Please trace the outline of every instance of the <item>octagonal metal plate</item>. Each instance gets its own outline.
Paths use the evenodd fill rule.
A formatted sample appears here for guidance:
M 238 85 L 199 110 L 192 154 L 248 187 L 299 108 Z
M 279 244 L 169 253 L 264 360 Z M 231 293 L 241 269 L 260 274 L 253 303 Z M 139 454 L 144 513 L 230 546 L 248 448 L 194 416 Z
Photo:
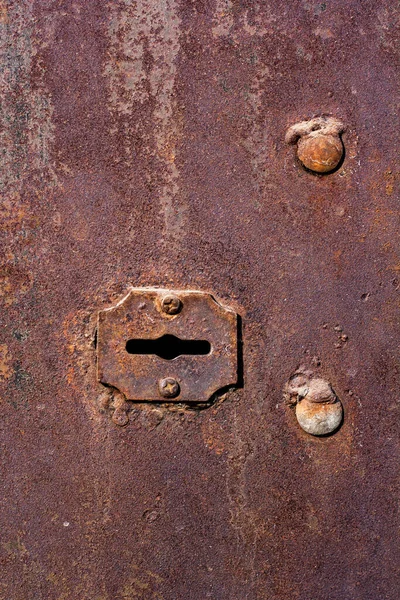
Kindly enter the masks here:
M 158 383 L 162 378 L 171 377 L 178 381 L 180 388 L 180 394 L 168 402 L 207 402 L 216 391 L 237 382 L 238 355 L 237 332 L 237 313 L 219 304 L 211 294 L 199 291 L 175 291 L 167 289 L 145 288 L 133 288 L 116 306 L 99 312 L 98 323 L 97 353 L 98 357 L 98 380 L 103 384 L 117 388 L 128 400 L 139 401 L 165 401 L 160 395 Z M 207 340 L 211 346 L 210 354 L 203 355 L 181 355 L 169 361 L 154 354 L 131 354 L 127 352 L 126 345 L 129 340 L 157 340 L 164 335 L 172 335 L 182 340 Z M 182 303 L 182 310 L 177 315 L 168 315 L 162 309 L 162 298 L 171 293 L 179 297 Z

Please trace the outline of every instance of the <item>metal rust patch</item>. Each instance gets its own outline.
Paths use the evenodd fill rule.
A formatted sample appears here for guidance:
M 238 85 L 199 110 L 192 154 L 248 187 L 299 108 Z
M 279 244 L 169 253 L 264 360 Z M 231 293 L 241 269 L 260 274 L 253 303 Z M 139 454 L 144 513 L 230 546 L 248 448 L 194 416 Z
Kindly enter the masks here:
M 221 306 L 210 294 L 198 291 L 174 291 L 162 289 L 145 288 L 133 290 L 115 306 L 99 312 L 97 345 L 98 367 L 98 380 L 105 385 L 114 387 L 124 394 L 127 400 L 140 401 L 207 402 L 216 391 L 237 381 L 237 315 L 231 309 Z

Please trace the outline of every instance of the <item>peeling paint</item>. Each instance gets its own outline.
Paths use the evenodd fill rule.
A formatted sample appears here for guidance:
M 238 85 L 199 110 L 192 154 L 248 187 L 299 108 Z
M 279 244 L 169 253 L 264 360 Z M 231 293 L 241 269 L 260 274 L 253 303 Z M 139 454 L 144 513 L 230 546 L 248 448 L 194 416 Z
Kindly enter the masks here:
M 2 148 L 0 158 L 0 192 L 10 194 L 13 198 L 20 191 L 24 178 L 33 171 L 40 177 L 54 180 L 55 176 L 50 159 L 50 151 L 54 135 L 52 120 L 53 107 L 49 96 L 41 79 L 44 67 L 40 60 L 36 60 L 37 50 L 35 46 L 33 4 L 32 0 L 22 0 L 17 3 L 13 2 L 7 3 L 3 1 L 0 7 L 0 144 Z M 33 84 L 32 74 L 34 68 L 37 73 Z
M 173 0 L 165 0 L 155 3 L 150 0 L 128 1 L 115 3 L 111 8 L 108 30 L 110 45 L 109 58 L 103 72 L 108 79 L 110 110 L 116 115 L 116 122 L 112 133 L 123 137 L 126 163 L 134 170 L 136 149 L 132 145 L 133 140 L 139 140 L 141 159 L 156 159 L 160 165 L 156 191 L 164 221 L 163 248 L 177 249 L 185 235 L 186 206 L 179 198 L 179 169 L 176 163 L 176 155 L 181 136 L 181 120 L 175 95 L 176 62 L 180 51 L 180 20 L 177 3 Z M 152 128 L 151 139 L 144 131 L 146 111 L 151 111 Z M 154 176 L 147 167 L 147 177 L 150 185 Z M 139 116 L 137 112 L 141 106 L 144 112 Z

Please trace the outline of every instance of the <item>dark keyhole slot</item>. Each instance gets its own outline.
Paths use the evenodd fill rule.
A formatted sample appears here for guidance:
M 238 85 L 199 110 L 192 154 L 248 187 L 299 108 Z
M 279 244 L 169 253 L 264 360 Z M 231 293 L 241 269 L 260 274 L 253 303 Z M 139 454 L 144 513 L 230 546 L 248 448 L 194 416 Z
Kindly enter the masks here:
M 182 340 L 173 335 L 165 335 L 157 339 L 132 339 L 127 341 L 126 346 L 126 350 L 129 354 L 142 355 L 156 355 L 162 359 L 171 360 L 183 355 L 206 355 L 210 353 L 211 349 L 211 344 L 205 340 Z

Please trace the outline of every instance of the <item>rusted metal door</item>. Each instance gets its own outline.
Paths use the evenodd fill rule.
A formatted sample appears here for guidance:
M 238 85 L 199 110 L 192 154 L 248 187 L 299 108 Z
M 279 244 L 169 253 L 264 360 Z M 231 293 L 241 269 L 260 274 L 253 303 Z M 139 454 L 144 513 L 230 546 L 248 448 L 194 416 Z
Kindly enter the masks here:
M 389 0 L 290 0 L 286 2 L 231 0 L 1 0 L 1 283 L 0 403 L 1 459 L 0 600 L 398 600 L 396 527 L 397 485 L 399 227 L 395 161 L 398 154 L 396 5 Z

